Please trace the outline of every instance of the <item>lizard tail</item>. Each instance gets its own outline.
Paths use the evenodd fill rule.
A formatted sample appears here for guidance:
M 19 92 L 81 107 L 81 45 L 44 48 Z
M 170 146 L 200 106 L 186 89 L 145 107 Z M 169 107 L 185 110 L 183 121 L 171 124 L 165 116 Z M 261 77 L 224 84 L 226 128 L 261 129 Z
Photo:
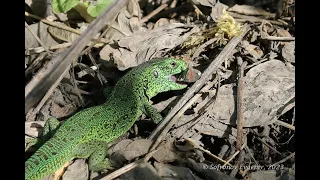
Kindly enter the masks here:
M 71 160 L 73 160 L 72 159 L 69 152 L 71 148 L 71 144 L 61 143 L 62 142 L 57 140 L 53 138 L 48 141 L 35 152 L 25 163 L 25 179 L 28 180 L 39 180 L 46 176 L 52 174 L 67 162 Z

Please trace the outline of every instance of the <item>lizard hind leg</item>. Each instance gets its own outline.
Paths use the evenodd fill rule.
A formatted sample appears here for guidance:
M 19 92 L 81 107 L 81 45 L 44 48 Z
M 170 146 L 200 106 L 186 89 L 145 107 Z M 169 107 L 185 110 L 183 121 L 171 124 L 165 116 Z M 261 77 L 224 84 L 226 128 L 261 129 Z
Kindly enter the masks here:
M 76 148 L 74 153 L 76 158 L 88 158 L 89 156 L 88 166 L 89 164 L 89 169 L 90 171 L 99 172 L 105 169 L 112 169 L 112 167 L 113 163 L 106 158 L 107 154 L 107 143 L 103 141 L 92 141 L 78 145 L 78 147 Z
M 108 159 L 106 158 L 107 154 L 107 143 L 103 142 L 99 141 L 101 142 L 97 142 L 95 147 L 95 151 L 90 155 L 88 163 L 89 167 L 89 170 L 96 172 L 99 172 L 103 170 L 109 169 L 113 169 L 112 167 L 113 163 Z

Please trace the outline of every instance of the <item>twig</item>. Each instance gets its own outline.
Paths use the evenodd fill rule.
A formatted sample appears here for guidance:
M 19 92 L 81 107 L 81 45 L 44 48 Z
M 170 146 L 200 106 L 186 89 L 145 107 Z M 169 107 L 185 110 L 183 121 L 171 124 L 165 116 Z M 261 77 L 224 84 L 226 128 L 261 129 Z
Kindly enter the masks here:
M 279 25 L 287 27 L 289 25 L 286 25 L 280 22 L 272 20 L 260 19 L 240 19 L 234 18 L 236 22 L 249 22 L 247 21 L 255 23 L 261 23 L 263 21 L 268 21 L 272 24 L 275 25 Z
M 190 88 L 169 113 L 166 117 L 158 126 L 154 132 L 150 135 L 149 139 L 155 140 L 155 143 L 154 144 L 152 149 L 156 147 L 161 141 L 164 135 L 165 135 L 175 122 L 170 122 L 170 121 L 175 114 L 182 108 L 195 93 L 199 91 L 202 86 L 210 79 L 212 75 L 219 67 L 225 59 L 226 57 L 227 59 L 232 52 L 232 51 L 238 44 L 249 30 L 249 26 L 245 26 L 243 33 L 240 36 L 232 38 L 230 41 L 215 59 L 204 72 L 199 80 L 195 82 L 191 88 Z M 161 132 L 156 141 L 155 139 L 157 135 L 158 135 L 161 130 Z
M 178 0 L 173 0 L 170 5 L 169 7 L 171 8 L 175 8 L 177 4 Z
M 268 60 L 269 60 L 269 58 L 265 58 L 265 59 L 260 60 L 252 64 L 245 67 L 244 70 L 246 70 L 252 67 L 262 63 L 263 62 L 264 62 Z
M 269 148 L 278 154 L 283 157 L 285 155 L 282 154 L 274 148 L 264 141 L 259 137 L 256 137 L 256 138 Z
M 223 165 L 224 166 L 228 164 L 226 163 L 230 163 L 230 161 L 234 159 L 237 155 L 238 154 L 239 154 L 241 150 L 245 148 L 246 144 L 247 143 L 244 143 L 239 150 L 236 151 Z
M 293 153 L 292 153 L 288 156 L 281 160 L 271 165 L 272 166 L 276 166 L 282 163 L 283 163 L 289 159 L 295 156 L 295 152 Z
M 232 169 L 231 173 L 230 174 L 231 177 L 235 177 L 239 169 L 239 174 L 243 176 L 241 177 L 244 177 L 246 175 L 247 171 L 241 171 L 241 163 L 242 163 L 244 159 L 245 151 L 243 150 L 241 150 L 239 154 L 238 159 L 236 162 L 235 167 L 237 168 Z
M 266 37 L 261 37 L 261 39 L 269 40 L 272 41 L 295 41 L 295 37 L 280 37 L 272 36 L 268 36 Z
M 197 48 L 195 52 L 192 57 L 192 59 L 194 59 L 199 56 L 202 51 L 204 51 L 205 47 L 206 47 L 212 44 L 218 39 L 215 38 L 213 38 L 207 41 Z
M 114 0 L 104 11 L 103 13 L 94 20 L 80 36 L 67 50 L 61 53 L 50 61 L 47 66 L 38 71 L 38 72 L 29 83 L 25 88 L 25 113 L 27 113 L 29 109 L 33 107 L 42 99 L 49 96 L 48 90 L 56 87 L 64 76 L 68 70 L 72 62 L 73 62 L 77 59 L 79 54 L 82 50 L 90 41 L 106 24 L 110 23 L 123 7 L 127 4 L 128 0 Z
M 80 53 L 80 57 L 81 56 L 85 54 L 91 49 L 92 49 L 92 47 L 96 44 L 102 39 L 103 39 L 104 35 L 107 33 L 110 28 L 110 26 L 108 26 L 104 32 L 100 35 L 98 39 L 94 40 L 90 45 L 89 47 L 88 47 Z M 113 22 L 115 19 L 112 20 L 112 21 Z M 116 16 L 115 17 L 116 19 Z
M 163 4 L 154 10 L 149 14 L 143 18 L 141 19 L 141 23 L 145 23 L 146 22 L 154 16 L 160 12 L 167 7 L 168 7 L 168 4 L 166 3 L 164 4 Z
M 44 47 L 37 47 L 35 48 L 29 48 L 27 53 L 26 54 L 26 55 L 30 55 L 40 53 L 46 50 L 45 49 Z M 59 44 L 48 47 L 49 50 L 54 50 L 68 47 L 72 45 L 72 43 L 62 43 L 64 44 Z
M 30 29 L 29 25 L 25 22 L 25 26 L 32 35 L 33 35 L 40 45 L 44 48 L 46 52 L 50 55 L 51 53 L 46 47 L 35 33 Z
M 252 16 L 244 15 L 228 11 L 228 15 L 229 14 L 233 17 L 234 17 L 237 22 L 248 22 L 246 21 L 253 22 L 258 22 L 267 21 L 271 23 L 271 24 L 285 26 L 289 26 L 288 23 L 282 21 L 282 22 L 274 20 L 270 20 L 261 18 L 259 18 Z
M 233 166 L 228 162 L 227 162 L 219 157 L 211 153 L 210 151 L 206 150 L 196 143 L 193 139 L 189 138 L 185 138 L 186 142 L 187 141 L 196 148 L 201 150 L 202 151 L 206 153 L 212 157 L 220 161 L 221 162 L 230 166 Z
M 26 16 L 39 20 L 44 23 L 51 26 L 66 30 L 76 34 L 81 35 L 81 31 L 74 29 L 65 25 L 50 21 L 37 16 L 29 13 L 27 12 L 25 12 L 25 16 Z
M 258 163 L 251 152 L 248 146 L 246 144 L 245 149 L 248 153 L 252 159 L 255 163 L 255 165 L 258 165 Z
M 190 138 L 185 138 L 185 140 L 189 142 L 191 144 L 196 148 L 201 150 L 202 151 L 206 153 L 212 157 L 218 160 L 223 163 L 225 164 L 223 165 L 234 166 L 232 165 L 228 162 L 213 154 L 209 151 L 203 148 L 199 145 L 194 140 Z M 242 173 L 244 172 L 240 170 L 240 173 Z
M 295 131 L 295 126 L 292 125 L 279 120 L 275 120 L 275 122 L 274 123 L 278 125 L 280 125 L 284 127 L 288 128 Z
M 80 35 L 83 33 L 79 30 L 77 30 L 67 26 L 63 24 L 61 24 L 43 19 L 42 18 L 35 15 L 31 14 L 27 12 L 25 12 L 25 16 L 26 16 L 39 20 L 44 23 L 51 26 L 65 30 L 76 34 Z M 109 40 L 102 38 L 100 40 L 101 43 L 109 43 Z M 93 39 L 95 39 L 94 37 Z
M 243 83 L 244 69 L 247 63 L 247 61 L 244 61 L 241 65 L 239 71 L 238 85 L 237 92 L 237 140 L 236 147 L 239 151 L 241 149 L 243 142 L 243 113 L 244 109 L 243 104 L 243 87 L 244 87 Z
M 199 13 L 205 20 L 206 18 L 206 17 L 198 7 L 198 6 L 194 4 L 191 6 L 193 6 L 197 15 L 198 20 L 199 18 Z
M 155 18 L 160 17 L 164 17 L 170 15 L 172 13 L 178 12 L 184 9 L 189 8 L 189 4 L 187 3 L 183 3 L 185 4 L 182 4 L 178 6 L 173 8 L 169 8 L 163 11 L 158 14 L 157 14 Z
M 153 154 L 158 151 L 157 150 L 153 151 L 149 153 L 142 159 L 140 159 L 125 166 L 115 171 L 100 179 L 101 180 L 110 180 L 115 178 L 133 169 L 139 165 L 139 164 L 147 162 L 153 155 Z

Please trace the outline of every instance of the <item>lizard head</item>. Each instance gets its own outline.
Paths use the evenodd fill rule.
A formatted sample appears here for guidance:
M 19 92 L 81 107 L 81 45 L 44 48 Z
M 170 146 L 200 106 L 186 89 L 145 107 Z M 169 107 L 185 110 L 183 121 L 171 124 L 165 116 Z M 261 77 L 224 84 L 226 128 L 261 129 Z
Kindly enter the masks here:
M 158 94 L 159 93 L 168 91 L 173 90 L 179 90 L 183 89 L 187 87 L 187 82 L 184 81 L 184 75 L 188 70 L 189 65 L 186 61 L 178 59 L 170 58 L 162 58 L 160 59 L 155 59 L 147 62 L 146 68 L 145 73 L 144 79 L 147 79 L 147 83 L 145 86 L 146 91 L 146 95 L 150 98 Z

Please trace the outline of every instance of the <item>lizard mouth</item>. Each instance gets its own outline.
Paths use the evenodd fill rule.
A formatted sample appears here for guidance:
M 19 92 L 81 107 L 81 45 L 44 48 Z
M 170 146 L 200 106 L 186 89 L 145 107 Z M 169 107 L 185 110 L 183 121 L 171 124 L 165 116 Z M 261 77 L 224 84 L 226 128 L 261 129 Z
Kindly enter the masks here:
M 189 68 L 177 74 L 171 75 L 170 78 L 171 81 L 174 82 L 179 85 L 185 86 L 189 83 L 192 83 L 199 79 L 201 75 L 201 72 L 198 70 L 191 68 Z
M 178 74 L 172 75 L 171 74 L 170 79 L 171 81 L 177 83 L 175 84 L 183 85 L 187 85 L 187 81 L 186 83 L 183 75 L 183 72 Z
M 187 79 L 188 77 L 186 75 L 188 72 L 188 70 L 187 70 L 180 72 L 181 73 L 171 75 L 170 78 L 171 81 L 176 83 L 177 84 L 182 85 L 186 85 L 188 84 Z

